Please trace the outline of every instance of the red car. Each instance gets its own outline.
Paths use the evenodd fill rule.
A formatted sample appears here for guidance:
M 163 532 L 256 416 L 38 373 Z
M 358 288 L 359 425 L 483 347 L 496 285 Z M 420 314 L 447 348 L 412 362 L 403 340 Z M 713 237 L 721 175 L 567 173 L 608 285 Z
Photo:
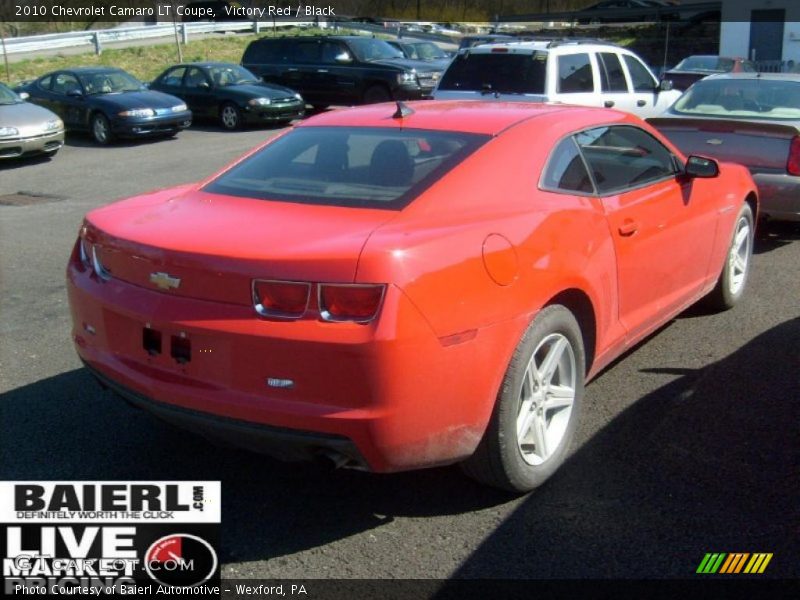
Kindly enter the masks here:
M 719 308 L 729 308 L 743 295 L 750 261 L 758 196 L 747 169 L 699 157 L 687 158 L 646 123 L 633 116 L 611 110 L 524 103 L 430 102 L 374 105 L 319 115 L 275 138 L 207 180 L 128 199 L 89 212 L 69 262 L 67 276 L 77 352 L 98 379 L 131 402 L 202 433 L 289 459 L 325 456 L 341 466 L 389 472 L 460 462 L 479 481 L 522 492 L 541 484 L 563 461 L 575 428 L 586 381 L 634 344 L 703 296 Z

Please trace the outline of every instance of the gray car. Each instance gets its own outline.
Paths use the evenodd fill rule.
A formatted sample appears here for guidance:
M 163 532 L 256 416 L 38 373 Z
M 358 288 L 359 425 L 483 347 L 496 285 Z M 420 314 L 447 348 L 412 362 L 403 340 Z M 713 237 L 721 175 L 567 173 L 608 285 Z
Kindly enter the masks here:
M 760 212 L 762 216 L 779 220 L 800 221 L 800 74 L 731 73 L 710 76 L 695 83 L 663 115 L 648 120 L 687 155 L 698 154 L 741 164 L 748 167 L 758 187 L 760 199 Z
M 14 158 L 31 154 L 46 154 L 52 156 L 64 145 L 64 125 L 60 118 L 49 110 L 27 102 L 4 84 L 0 83 L 0 159 Z

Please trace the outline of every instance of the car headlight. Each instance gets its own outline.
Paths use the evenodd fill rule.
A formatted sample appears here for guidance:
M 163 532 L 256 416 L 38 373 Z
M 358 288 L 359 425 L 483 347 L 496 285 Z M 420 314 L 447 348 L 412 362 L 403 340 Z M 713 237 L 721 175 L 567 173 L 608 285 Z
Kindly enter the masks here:
M 0 127 L 0 137 L 6 137 L 18 135 L 19 132 L 17 128 L 11 127 Z
M 399 84 L 416 83 L 417 79 L 416 73 L 413 71 L 406 71 L 397 75 L 397 80 Z
M 52 119 L 47 121 L 44 125 L 44 131 L 51 131 L 63 128 L 63 122 L 59 119 Z
M 156 115 L 155 110 L 148 108 L 143 109 L 132 109 L 120 112 L 118 116 L 125 117 L 151 117 Z
M 294 96 L 297 100 L 302 101 L 303 101 L 303 98 L 301 94 L 299 93 L 295 93 Z
M 182 112 L 188 110 L 188 106 L 184 103 L 182 104 L 176 105 L 171 108 L 172 112 Z
M 265 98 L 261 97 L 262 98 L 255 98 L 248 101 L 248 104 L 252 106 L 260 106 L 269 105 L 271 104 L 271 100 L 269 98 Z

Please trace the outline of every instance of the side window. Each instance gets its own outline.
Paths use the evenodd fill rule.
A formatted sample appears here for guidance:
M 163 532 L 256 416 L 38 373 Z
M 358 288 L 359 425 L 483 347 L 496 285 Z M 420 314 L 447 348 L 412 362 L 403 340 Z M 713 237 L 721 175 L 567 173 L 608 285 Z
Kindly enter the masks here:
M 298 41 L 290 45 L 290 59 L 292 62 L 303 63 L 317 63 L 320 59 L 320 43 L 316 41 Z
M 627 85 L 622 66 L 618 56 L 616 53 L 605 52 L 597 54 L 598 62 L 600 66 L 601 74 L 601 87 L 603 92 L 627 92 Z
M 183 77 L 186 71 L 186 67 L 178 67 L 171 70 L 162 78 L 161 83 L 166 86 L 179 87 L 181 86 Z
M 541 182 L 541 188 L 556 191 L 561 190 L 569 192 L 594 193 L 594 188 L 583 160 L 573 137 L 568 137 L 560 142 L 552 152 L 546 166 Z
M 588 53 L 581 53 L 579 54 L 563 55 L 558 57 L 558 93 L 568 93 L 593 92 L 593 78 L 590 58 Z
M 636 58 L 624 53 L 623 57 L 629 72 L 634 90 L 638 92 L 653 92 L 657 86 L 657 83 L 647 68 Z
M 74 75 L 67 73 L 59 73 L 55 75 L 52 87 L 52 92 L 65 95 L 71 92 L 82 91 L 82 89 L 78 80 Z
M 49 75 L 41 79 L 38 81 L 38 85 L 41 89 L 48 90 L 49 92 L 51 85 L 52 79 L 52 75 Z
M 262 63 L 273 63 L 280 62 L 281 55 L 280 51 L 283 44 L 281 40 L 270 40 L 266 41 L 257 41 L 250 44 L 245 51 L 243 59 L 243 63 L 257 64 Z
M 672 176 L 676 173 L 676 166 L 672 155 L 668 149 L 648 133 L 635 126 L 616 126 L 596 128 L 579 133 L 575 138 L 590 169 L 599 194 L 602 195 L 623 190 Z
M 352 56 L 346 47 L 340 43 L 327 41 L 329 42 L 323 42 L 322 47 L 321 62 L 328 64 L 339 64 L 337 61 L 337 57 L 343 59 L 346 57 L 352 59 Z
M 206 76 L 201 69 L 195 67 L 190 69 L 185 79 L 185 87 L 188 89 L 197 89 L 203 87 L 210 87 L 210 84 Z

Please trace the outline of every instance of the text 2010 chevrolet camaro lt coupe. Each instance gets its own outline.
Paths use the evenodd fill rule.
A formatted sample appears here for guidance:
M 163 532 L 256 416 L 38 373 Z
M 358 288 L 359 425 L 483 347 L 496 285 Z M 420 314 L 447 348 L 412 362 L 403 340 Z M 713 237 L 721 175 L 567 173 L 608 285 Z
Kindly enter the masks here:
M 638 118 L 610 110 L 515 103 L 439 102 L 371 106 L 320 115 L 277 137 L 208 180 L 124 200 L 88 213 L 67 269 L 76 350 L 94 375 L 129 401 L 195 430 L 290 459 L 324 455 L 345 466 L 388 472 L 464 461 L 465 471 L 482 481 L 509 490 L 526 491 L 542 483 L 564 460 L 578 418 L 585 382 L 636 342 L 703 296 L 720 309 L 732 307 L 744 292 L 750 261 L 758 196 L 746 168 L 683 154 Z

